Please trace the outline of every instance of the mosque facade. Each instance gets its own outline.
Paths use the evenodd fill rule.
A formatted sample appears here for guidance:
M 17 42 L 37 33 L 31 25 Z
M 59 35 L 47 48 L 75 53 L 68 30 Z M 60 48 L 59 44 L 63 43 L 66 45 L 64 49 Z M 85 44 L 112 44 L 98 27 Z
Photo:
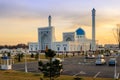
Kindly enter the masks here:
M 29 44 L 29 52 L 42 51 L 42 52 L 46 50 L 46 46 L 49 49 L 51 49 L 58 52 L 66 52 L 70 53 L 73 52 L 71 53 L 75 52 L 88 51 L 90 50 L 95 51 L 96 49 L 95 31 L 95 10 L 93 7 L 92 14 L 92 39 L 87 39 L 86 36 L 86 32 L 80 27 L 74 31 L 72 32 L 63 32 L 63 36 L 62 34 L 63 40 L 61 41 L 56 41 L 55 38 L 55 29 L 52 25 L 51 27 L 51 21 L 52 19 L 50 15 L 48 18 L 48 26 L 46 27 L 38 28 L 38 42 L 31 42 L 27 43 Z

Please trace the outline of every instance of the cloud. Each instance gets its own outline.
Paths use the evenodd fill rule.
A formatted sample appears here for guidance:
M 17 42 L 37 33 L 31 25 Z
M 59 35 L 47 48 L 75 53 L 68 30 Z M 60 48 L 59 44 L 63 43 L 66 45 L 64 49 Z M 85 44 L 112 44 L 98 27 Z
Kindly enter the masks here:
M 28 2 L 24 3 L 23 1 L 19 2 L 21 1 L 9 0 L 4 0 L 6 1 L 3 0 L 1 1 L 0 2 L 0 12 L 1 10 L 0 17 L 3 18 L 29 18 L 27 19 L 32 18 L 38 18 L 42 17 L 42 18 L 46 16 L 43 16 L 47 13 L 44 11 L 44 9 L 37 10 L 39 9 L 37 8 L 33 5 L 29 4 L 29 2 L 27 3 Z
M 18 18 L 44 18 L 45 16 L 50 14 L 54 16 L 58 16 L 67 17 L 66 19 L 68 19 L 68 17 L 70 17 L 75 18 L 76 16 L 77 15 L 73 13 L 77 13 L 78 16 L 79 12 L 80 9 L 83 10 L 82 8 L 75 8 L 73 4 L 76 2 L 72 1 L 72 2 L 68 2 L 70 1 L 66 1 L 62 2 L 64 1 L 52 0 L 54 1 L 49 0 L 41 1 L 43 0 L 37 1 L 39 0 L 30 0 L 32 1 L 26 0 L 19 1 L 17 0 L 18 1 L 14 0 L 1 0 L 0 3 L 0 10 L 1 12 L 0 17 L 3 18 L 15 18 L 13 17 Z M 71 10 L 70 6 L 74 8 Z

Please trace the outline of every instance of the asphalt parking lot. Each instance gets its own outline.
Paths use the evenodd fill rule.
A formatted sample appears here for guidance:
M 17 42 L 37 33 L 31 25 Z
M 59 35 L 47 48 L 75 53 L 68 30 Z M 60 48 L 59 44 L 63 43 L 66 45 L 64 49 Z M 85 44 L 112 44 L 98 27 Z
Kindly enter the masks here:
M 84 58 L 80 57 L 76 57 L 78 58 L 69 58 L 65 60 L 63 64 L 64 64 L 64 70 L 66 70 L 62 73 L 66 75 L 79 76 L 83 76 L 98 77 L 113 78 L 114 77 L 114 73 L 115 67 L 113 66 L 108 66 L 108 64 L 102 65 L 97 65 L 96 67 L 95 60 L 97 59 L 86 59 L 86 62 L 83 61 L 85 61 Z M 117 61 L 118 61 L 116 69 L 117 69 L 117 73 L 120 73 L 120 64 L 119 60 L 120 62 L 120 57 L 117 57 Z M 108 61 L 110 57 L 105 57 L 106 61 L 108 62 Z
M 76 57 L 72 57 L 64 59 L 63 66 L 64 70 L 62 74 L 66 75 L 77 76 L 85 76 L 89 77 L 89 76 L 94 78 L 99 77 L 109 78 L 113 78 L 114 77 L 114 73 L 115 67 L 113 66 L 108 66 L 108 64 L 104 65 L 97 65 L 96 67 L 95 62 L 96 59 L 86 59 L 86 60 L 82 57 L 78 56 Z M 40 71 L 38 70 L 38 66 L 37 62 L 29 62 L 28 64 L 27 62 L 28 72 L 32 72 L 37 73 L 35 72 L 39 73 Z M 14 70 L 24 71 L 24 63 L 20 63 L 18 64 L 14 64 L 13 67 Z M 118 74 L 119 72 L 120 74 L 120 56 L 118 57 L 117 58 L 117 63 L 118 61 L 117 66 L 116 68 Z M 109 58 L 110 57 L 105 57 L 105 58 L 108 63 Z

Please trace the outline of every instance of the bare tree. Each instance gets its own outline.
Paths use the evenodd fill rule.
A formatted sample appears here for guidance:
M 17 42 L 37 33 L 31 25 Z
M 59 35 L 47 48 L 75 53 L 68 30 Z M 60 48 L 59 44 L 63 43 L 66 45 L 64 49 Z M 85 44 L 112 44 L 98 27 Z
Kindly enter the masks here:
M 120 24 L 117 24 L 117 28 L 115 28 L 113 32 L 116 40 L 118 44 L 119 50 L 120 48 Z

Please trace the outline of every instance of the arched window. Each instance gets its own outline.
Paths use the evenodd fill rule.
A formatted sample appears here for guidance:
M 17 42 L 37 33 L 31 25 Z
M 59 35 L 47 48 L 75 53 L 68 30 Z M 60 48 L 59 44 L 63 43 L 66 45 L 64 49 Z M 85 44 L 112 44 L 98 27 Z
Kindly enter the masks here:
M 64 47 L 64 51 L 66 51 L 66 47 Z
M 71 41 L 73 40 L 69 37 L 65 39 L 67 40 L 65 41 Z
M 33 48 L 31 48 L 31 51 L 33 51 Z
M 58 52 L 60 49 L 58 46 L 57 48 Z

